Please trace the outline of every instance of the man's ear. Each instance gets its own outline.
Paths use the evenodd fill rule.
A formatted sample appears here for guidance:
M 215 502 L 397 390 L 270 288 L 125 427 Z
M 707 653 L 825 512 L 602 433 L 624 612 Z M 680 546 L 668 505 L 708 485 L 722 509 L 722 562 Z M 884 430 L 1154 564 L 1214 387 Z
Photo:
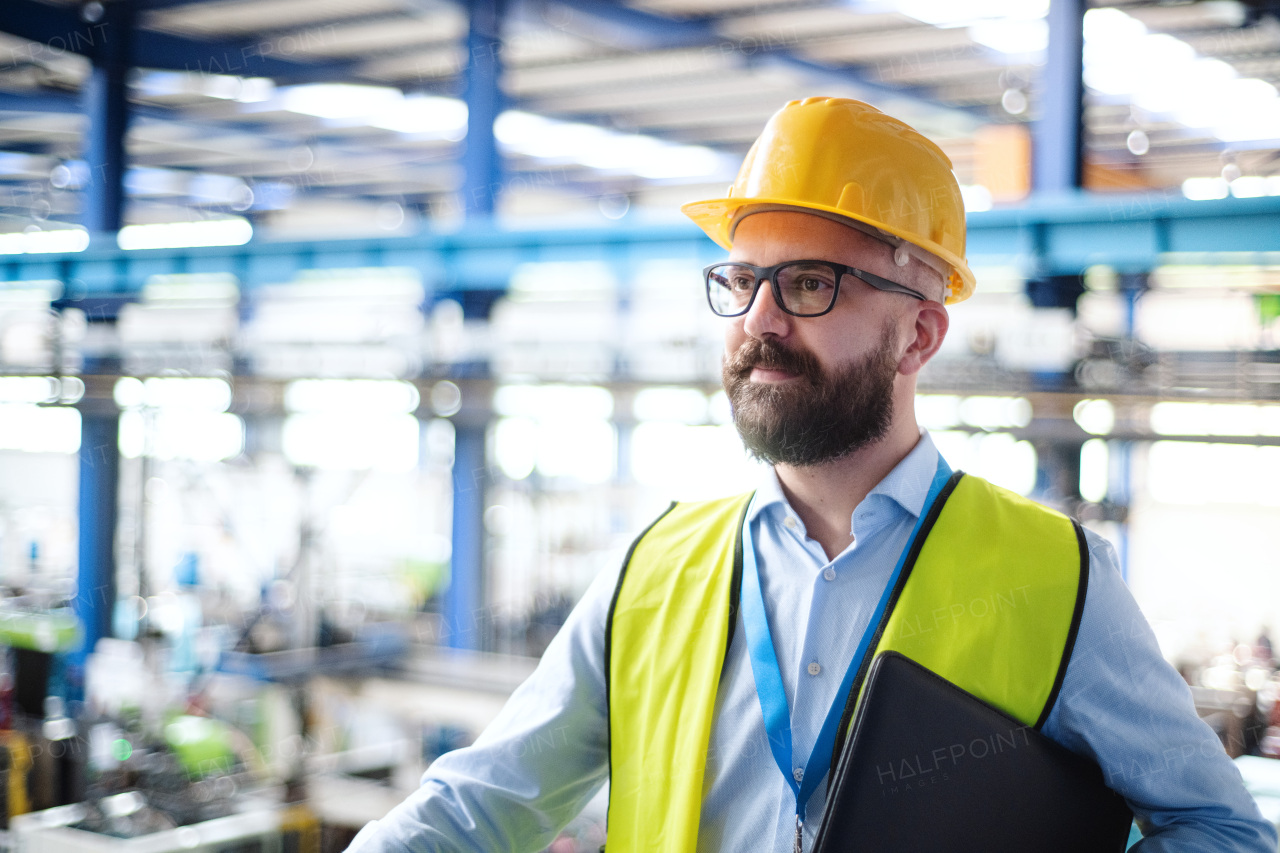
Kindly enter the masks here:
M 898 372 L 905 375 L 915 375 L 933 357 L 941 346 L 949 326 L 949 314 L 942 303 L 930 300 L 917 303 L 912 328 L 914 335 L 899 361 Z

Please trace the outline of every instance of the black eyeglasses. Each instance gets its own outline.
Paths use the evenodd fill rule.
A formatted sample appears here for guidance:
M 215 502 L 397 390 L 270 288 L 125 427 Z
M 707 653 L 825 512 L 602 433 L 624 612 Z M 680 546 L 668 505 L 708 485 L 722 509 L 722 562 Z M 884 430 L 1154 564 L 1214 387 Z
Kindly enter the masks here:
M 828 261 L 798 260 L 767 267 L 760 267 L 743 263 L 718 263 L 704 268 L 704 274 L 709 304 L 714 313 L 723 317 L 741 316 L 750 309 L 760 285 L 765 279 L 770 282 L 776 304 L 786 313 L 801 317 L 822 316 L 834 307 L 843 275 L 851 275 L 882 291 L 905 294 L 919 300 L 927 300 L 926 296 L 910 288 L 869 272 L 849 266 Z

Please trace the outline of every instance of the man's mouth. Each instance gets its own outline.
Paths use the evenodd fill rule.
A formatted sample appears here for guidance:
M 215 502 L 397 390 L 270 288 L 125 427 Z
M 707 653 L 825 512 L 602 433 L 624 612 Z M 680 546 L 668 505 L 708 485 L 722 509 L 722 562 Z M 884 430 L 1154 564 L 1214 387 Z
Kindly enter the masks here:
M 781 382 L 800 377 L 797 372 L 780 367 L 758 364 L 752 368 L 748 378 L 754 382 Z

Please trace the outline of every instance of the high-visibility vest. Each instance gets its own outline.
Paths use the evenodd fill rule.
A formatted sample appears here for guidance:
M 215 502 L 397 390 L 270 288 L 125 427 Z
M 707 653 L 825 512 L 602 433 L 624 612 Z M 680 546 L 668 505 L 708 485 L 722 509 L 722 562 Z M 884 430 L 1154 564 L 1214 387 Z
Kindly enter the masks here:
M 611 604 L 605 641 L 606 681 L 610 739 L 610 795 L 607 840 L 608 853 L 696 850 L 705 768 L 718 685 L 735 623 L 740 596 L 743 521 L 751 494 L 715 501 L 673 504 L 631 546 Z M 838 755 L 873 656 L 891 650 L 901 653 L 1024 723 L 1039 728 L 1052 710 L 1070 657 L 1086 593 L 1088 558 L 1083 532 L 1069 518 L 974 476 L 954 474 L 924 521 L 865 660 L 851 663 L 860 667 L 845 709 Z

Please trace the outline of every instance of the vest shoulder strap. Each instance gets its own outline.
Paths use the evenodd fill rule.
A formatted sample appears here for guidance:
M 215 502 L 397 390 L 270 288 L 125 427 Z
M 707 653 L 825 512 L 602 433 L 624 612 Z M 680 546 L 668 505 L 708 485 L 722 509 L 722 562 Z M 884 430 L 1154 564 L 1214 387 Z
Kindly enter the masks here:
M 1083 533 L 1070 518 L 979 478 L 967 475 L 958 479 L 929 530 L 924 530 L 914 565 L 907 566 L 899 583 L 899 592 L 874 653 L 896 650 L 1028 725 L 1041 726 L 1054 705 L 1073 649 L 1087 589 L 1088 554 Z
M 713 501 L 674 504 L 634 542 L 623 567 L 609 614 L 605 642 L 611 784 L 608 823 L 609 853 L 639 850 L 686 851 L 696 849 L 705 764 L 717 687 L 736 614 L 741 575 L 741 527 L 751 494 Z

